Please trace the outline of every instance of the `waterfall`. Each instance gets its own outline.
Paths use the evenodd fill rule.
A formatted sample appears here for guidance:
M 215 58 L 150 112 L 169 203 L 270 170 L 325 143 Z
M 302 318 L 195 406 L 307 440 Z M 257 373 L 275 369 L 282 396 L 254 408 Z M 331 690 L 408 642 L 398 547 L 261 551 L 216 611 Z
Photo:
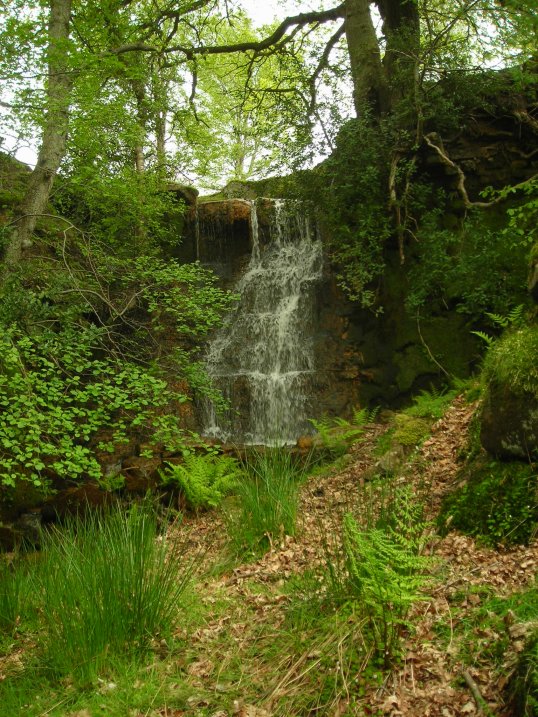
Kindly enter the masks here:
M 251 202 L 250 226 L 252 246 L 250 261 L 244 274 L 235 287 L 240 299 L 237 308 L 211 342 L 207 358 L 207 371 L 232 407 L 225 415 L 218 416 L 211 405 L 206 412 L 204 434 L 225 441 L 258 444 L 294 443 L 299 435 L 309 431 L 309 385 L 315 372 L 313 339 L 315 315 L 315 287 L 322 277 L 322 246 L 316 230 L 300 203 L 282 200 L 271 200 L 271 214 L 268 241 L 261 243 L 257 202 Z

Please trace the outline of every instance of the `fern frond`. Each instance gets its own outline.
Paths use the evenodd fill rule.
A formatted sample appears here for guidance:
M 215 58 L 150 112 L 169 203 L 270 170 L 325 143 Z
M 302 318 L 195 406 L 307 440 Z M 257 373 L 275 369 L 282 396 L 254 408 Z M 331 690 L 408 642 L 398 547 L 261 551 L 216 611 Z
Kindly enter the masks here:
M 483 340 L 489 348 L 494 342 L 494 338 L 491 336 L 482 331 L 476 330 L 475 331 L 471 331 L 470 333 L 477 336 Z
M 490 312 L 486 312 L 486 316 L 496 325 L 502 328 L 506 328 L 509 324 L 509 317 Z M 471 333 L 476 333 L 475 331 Z
M 425 525 L 422 519 L 422 507 L 415 502 L 411 489 L 403 489 L 395 495 L 391 520 L 387 527 L 362 530 L 352 514 L 346 514 L 343 523 L 343 547 L 348 578 L 348 593 L 368 621 L 375 637 L 376 647 L 387 663 L 393 658 L 409 608 L 413 603 L 424 598 L 422 590 L 428 579 L 428 570 L 431 564 L 431 559 L 420 555 Z

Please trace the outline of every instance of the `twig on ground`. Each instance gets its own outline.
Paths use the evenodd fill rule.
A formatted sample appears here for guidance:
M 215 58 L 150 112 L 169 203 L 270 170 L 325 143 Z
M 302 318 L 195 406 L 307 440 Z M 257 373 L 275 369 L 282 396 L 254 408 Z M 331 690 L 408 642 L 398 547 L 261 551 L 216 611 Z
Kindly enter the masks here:
M 470 674 L 466 669 L 463 673 L 463 677 L 472 694 L 478 709 L 478 714 L 484 714 L 485 701 L 481 694 L 477 684 Z

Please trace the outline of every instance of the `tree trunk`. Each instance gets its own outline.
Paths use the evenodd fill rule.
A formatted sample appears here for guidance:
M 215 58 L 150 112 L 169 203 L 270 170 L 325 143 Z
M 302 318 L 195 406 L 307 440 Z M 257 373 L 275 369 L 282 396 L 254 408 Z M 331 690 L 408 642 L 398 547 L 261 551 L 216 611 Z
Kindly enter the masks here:
M 55 176 L 65 153 L 68 129 L 69 113 L 69 104 L 73 82 L 73 76 L 68 67 L 68 51 L 67 44 L 69 36 L 72 0 L 50 0 L 50 10 L 48 30 L 49 43 L 47 53 L 48 73 L 46 114 L 41 144 L 35 168 L 31 174 L 26 192 L 19 209 L 20 217 L 6 250 L 4 274 L 8 273 L 19 265 L 23 247 L 29 242 L 39 215 L 44 213 L 48 201 Z
M 152 101 L 154 120 L 154 127 L 156 142 L 156 149 L 157 171 L 161 180 L 166 181 L 168 173 L 166 147 L 167 119 L 167 99 L 169 91 L 169 84 L 164 77 L 164 71 L 161 65 L 160 57 L 153 72 L 152 83 L 152 91 L 153 89 Z
M 166 136 L 166 114 L 165 110 L 158 110 L 155 117 L 156 152 L 157 162 L 157 170 L 160 177 L 164 180 L 167 178 Z
M 398 104 L 406 97 L 414 97 L 415 74 L 420 48 L 420 22 L 418 8 L 416 0 L 378 0 L 377 4 L 383 21 L 383 30 L 386 40 L 386 47 L 383 62 L 389 88 L 391 109 L 395 109 Z M 411 107 L 404 110 L 404 114 L 410 115 L 413 122 L 414 113 Z
M 146 93 L 146 88 L 144 82 L 140 80 L 131 80 L 131 85 L 137 104 L 137 118 L 139 127 L 138 136 L 138 140 L 134 148 L 134 161 L 136 172 L 142 175 L 145 171 L 144 142 L 146 138 L 147 125 L 148 121 L 148 113 Z
M 345 30 L 350 60 L 353 85 L 353 94 L 355 110 L 358 116 L 364 112 L 365 106 L 370 106 L 373 110 L 375 115 L 381 115 L 388 111 L 388 91 L 383 69 L 378 41 L 370 12 L 370 5 L 369 0 L 345 0 Z

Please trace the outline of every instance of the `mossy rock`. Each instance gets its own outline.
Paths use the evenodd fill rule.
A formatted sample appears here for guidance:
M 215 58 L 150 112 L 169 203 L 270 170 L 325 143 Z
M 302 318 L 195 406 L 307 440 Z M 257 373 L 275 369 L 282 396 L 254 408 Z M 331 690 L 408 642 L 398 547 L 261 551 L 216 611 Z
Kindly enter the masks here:
M 453 528 L 482 540 L 485 544 L 495 546 L 501 544 L 527 544 L 534 536 L 538 519 L 537 487 L 538 465 L 518 462 L 504 462 L 493 460 L 483 453 L 467 462 L 459 475 L 459 487 L 443 501 L 438 521 L 442 534 Z
M 522 717 L 535 717 L 538 713 L 538 629 L 535 629 L 527 640 L 525 647 L 520 654 L 512 677 L 509 684 L 509 690 L 512 714 Z
M 405 394 L 411 392 L 421 378 L 426 377 L 430 380 L 434 380 L 437 373 L 437 368 L 426 355 L 422 347 L 417 344 L 413 344 L 400 351 L 393 356 L 393 363 L 397 371 L 395 380 L 400 393 Z
M 19 515 L 28 511 L 42 504 L 45 498 L 46 494 L 42 486 L 35 486 L 32 481 L 23 479 L 17 480 L 14 487 L 9 487 L 3 486 L 0 501 L 0 519 L 9 522 L 17 519 Z
M 522 396 L 533 395 L 538 401 L 538 324 L 533 324 L 523 328 L 509 331 L 491 347 L 486 356 L 484 363 L 483 376 L 489 382 L 508 387 L 514 394 Z
M 538 401 L 533 394 L 521 395 L 515 394 L 510 387 L 494 384 L 489 386 L 486 392 L 482 409 L 480 423 L 480 440 L 483 448 L 496 457 L 510 460 L 519 459 L 525 461 L 538 459 Z
M 21 162 L 0 151 L 0 209 L 6 209 L 10 210 L 17 206 L 23 198 L 30 172 L 29 167 Z
M 416 319 L 402 316 L 395 327 L 394 342 L 398 350 L 392 354 L 392 362 L 396 369 L 396 383 L 400 392 L 406 393 L 436 382 L 440 377 L 445 378 L 440 366 L 451 375 L 463 378 L 469 375 L 470 369 L 478 354 L 476 338 L 470 333 L 470 327 L 463 316 L 452 314 L 443 316 L 424 319 L 420 325 L 422 341 L 417 328 Z
M 483 376 L 488 386 L 485 396 L 481 419 L 481 443 L 486 450 L 496 456 L 510 459 L 517 458 L 525 460 L 538 458 L 538 325 L 533 325 L 520 329 L 510 331 L 490 348 L 484 363 Z
M 407 415 L 408 414 L 397 414 L 395 417 L 395 430 L 393 436 L 393 443 L 408 447 L 414 447 L 421 443 L 430 433 L 431 422 L 426 419 Z

